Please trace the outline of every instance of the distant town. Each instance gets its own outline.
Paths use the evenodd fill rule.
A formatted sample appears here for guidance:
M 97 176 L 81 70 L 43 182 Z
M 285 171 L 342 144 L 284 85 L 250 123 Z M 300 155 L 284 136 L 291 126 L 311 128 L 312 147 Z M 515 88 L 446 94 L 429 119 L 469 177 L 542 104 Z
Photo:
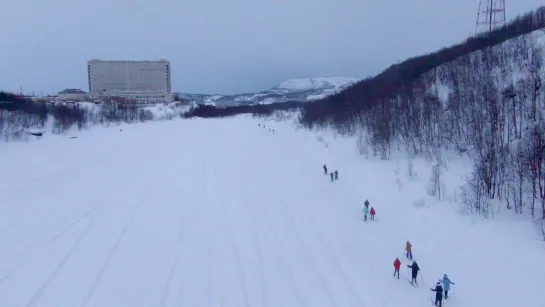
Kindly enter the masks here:
M 141 61 L 107 60 L 92 59 L 87 62 L 88 92 L 81 89 L 75 89 L 71 88 L 62 90 L 55 95 L 51 95 L 44 97 L 38 97 L 34 95 L 26 97 L 36 100 L 44 100 L 63 102 L 80 102 L 84 101 L 97 103 L 110 102 L 115 102 L 124 105 L 128 105 L 140 107 L 169 103 L 173 101 L 178 100 L 172 92 L 171 81 L 171 70 L 169 61 L 162 59 L 155 61 Z

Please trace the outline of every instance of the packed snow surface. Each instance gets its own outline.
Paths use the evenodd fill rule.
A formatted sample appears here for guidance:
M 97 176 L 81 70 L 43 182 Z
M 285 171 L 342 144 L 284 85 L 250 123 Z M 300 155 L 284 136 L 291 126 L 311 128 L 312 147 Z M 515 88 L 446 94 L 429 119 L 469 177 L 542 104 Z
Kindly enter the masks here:
M 275 87 L 274 89 L 278 89 L 294 91 L 303 91 L 316 89 L 331 88 L 336 88 L 348 85 L 357 81 L 357 79 L 341 77 L 323 77 L 321 78 L 295 79 L 286 80 Z
M 500 217 L 489 220 L 460 216 L 453 196 L 467 163 L 451 156 L 449 175 L 444 177 L 448 201 L 436 201 L 425 193 L 430 170 L 425 161 L 414 160 L 416 176 L 408 178 L 406 160 L 381 161 L 372 157 L 368 160 L 357 154 L 354 140 L 340 140 L 324 133 L 319 139 L 313 132 L 298 130 L 288 123 L 258 121 L 247 116 L 220 120 L 180 120 L 94 129 L 80 133 L 77 138 L 47 135 L 30 143 L 0 143 L 0 166 L 0 306 L 133 306 L 270 306 L 430 307 L 431 288 L 445 272 L 456 284 L 445 306 L 482 307 L 543 306 L 542 290 L 545 278 L 544 249 L 530 223 Z M 406 281 L 408 261 L 403 256 L 406 240 L 412 241 L 414 258 L 420 264 L 419 288 L 414 288 Z M 378 219 L 363 223 L 360 211 L 366 198 L 376 210 Z M 325 162 L 332 171 L 339 170 L 339 181 L 331 182 L 321 169 Z M 401 280 L 392 275 L 395 256 L 402 260 Z

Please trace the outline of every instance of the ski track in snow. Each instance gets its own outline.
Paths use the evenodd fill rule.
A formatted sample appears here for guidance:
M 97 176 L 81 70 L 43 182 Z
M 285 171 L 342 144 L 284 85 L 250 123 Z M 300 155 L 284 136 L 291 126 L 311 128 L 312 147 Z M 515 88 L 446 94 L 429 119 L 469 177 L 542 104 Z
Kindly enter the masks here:
M 95 219 L 93 218 L 87 225 L 82 233 L 78 236 L 76 241 L 74 245 L 70 249 L 61 260 L 52 273 L 47 279 L 32 296 L 29 301 L 26 305 L 27 307 L 34 306 L 42 296 L 48 286 L 54 279 L 64 266 L 70 259 L 70 258 L 76 249 L 87 234 L 93 225 Z
M 344 148 L 341 143 L 327 138 L 327 148 L 309 131 L 294 132 L 290 124 L 268 121 L 265 126 L 276 128 L 274 134 L 256 124 L 264 120 L 237 117 L 223 120 L 184 120 L 124 126 L 121 133 L 116 129 L 98 129 L 85 132 L 77 139 L 46 138 L 34 143 L 8 146 L 0 152 L 0 161 L 12 161 L 0 167 L 0 172 L 9 178 L 0 188 L 3 197 L 0 210 L 0 306 L 82 306 L 178 306 L 267 307 L 290 306 L 310 307 L 331 306 L 375 307 L 423 306 L 432 295 L 429 289 L 446 269 L 460 289 L 450 304 L 468 307 L 482 307 L 488 303 L 497 307 L 510 306 L 517 302 L 517 286 L 529 295 L 528 307 L 539 306 L 539 282 L 527 284 L 525 278 L 540 281 L 545 277 L 545 271 L 532 267 L 545 255 L 534 238 L 506 225 L 473 224 L 445 208 L 456 204 L 417 209 L 411 204 L 422 199 L 425 189 L 418 179 L 404 180 L 398 187 L 392 178 L 391 163 L 383 161 L 370 162 L 354 156 L 355 142 Z M 403 251 L 406 239 L 412 241 L 414 255 L 422 269 L 419 279 L 420 289 L 392 276 L 395 256 L 402 260 L 401 276 L 409 273 Z M 377 210 L 377 221 L 363 222 L 359 213 L 366 198 Z M 491 262 L 489 254 L 502 253 L 519 263 L 506 268 L 503 262 Z M 320 168 L 325 162 L 331 170 L 339 169 L 339 180 L 332 183 Z M 504 285 L 496 272 L 501 265 L 502 274 L 511 276 L 514 284 Z M 493 303 L 479 294 L 496 290 L 499 303 Z M 436 229 L 452 229 L 455 235 L 435 234 Z M 506 233 L 498 242 L 498 230 Z

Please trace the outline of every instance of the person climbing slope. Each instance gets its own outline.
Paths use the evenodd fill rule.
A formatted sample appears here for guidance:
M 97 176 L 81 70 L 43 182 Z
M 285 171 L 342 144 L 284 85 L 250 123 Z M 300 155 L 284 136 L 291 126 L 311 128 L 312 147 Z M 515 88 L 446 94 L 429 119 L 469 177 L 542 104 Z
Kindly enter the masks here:
M 397 256 L 393 264 L 394 266 L 394 273 L 393 275 L 395 276 L 397 272 L 397 276 L 399 280 L 399 272 L 401 263 L 399 259 L 398 260 Z
M 338 180 L 338 172 L 336 169 L 334 173 L 335 179 L 336 180 Z
M 413 259 L 412 254 L 412 245 L 408 240 L 406 243 L 406 255 L 407 259 L 413 260 L 411 259 Z
M 373 207 L 371 207 L 370 214 L 370 219 L 373 220 L 374 220 L 375 215 L 376 213 Z
M 418 271 L 420 270 L 418 264 L 414 260 L 412 265 L 407 265 L 408 268 L 411 268 L 411 275 L 412 279 L 411 279 L 410 283 L 414 285 L 415 282 L 418 286 L 417 279 Z
M 330 173 L 331 181 L 334 181 L 334 173 L 332 172 Z
M 448 299 L 448 292 L 450 289 L 450 284 L 455 285 L 455 283 L 451 281 L 447 275 L 448 274 L 444 274 L 443 279 L 441 280 L 443 285 L 444 295 L 445 299 Z
M 440 307 L 442 306 L 443 288 L 441 285 L 441 281 L 438 281 L 436 284 L 435 289 L 431 288 L 430 290 L 436 292 L 435 297 L 435 306 L 439 306 Z
M 324 171 L 324 175 L 327 175 L 328 174 L 327 169 L 327 167 L 325 163 L 323 166 Z

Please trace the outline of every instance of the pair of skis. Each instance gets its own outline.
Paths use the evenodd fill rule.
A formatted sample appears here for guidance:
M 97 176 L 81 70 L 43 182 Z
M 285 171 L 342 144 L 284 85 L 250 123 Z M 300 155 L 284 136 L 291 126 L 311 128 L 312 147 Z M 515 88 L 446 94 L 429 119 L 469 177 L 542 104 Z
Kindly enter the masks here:
M 418 288 L 420 287 L 418 285 L 417 282 L 414 283 L 409 280 L 409 278 L 405 277 L 405 278 L 413 287 Z
M 405 277 L 406 280 L 415 288 L 419 288 L 418 284 L 419 283 L 415 282 L 414 283 L 409 280 L 409 278 Z M 431 304 L 434 306 L 438 306 L 436 305 L 435 305 L 435 301 L 433 295 L 430 299 Z M 442 303 L 443 304 L 445 300 L 443 300 Z
M 431 300 L 430 300 L 432 305 L 434 306 L 438 306 L 440 305 L 436 305 L 435 302 L 434 298 L 432 296 Z M 446 299 L 443 298 L 442 303 L 441 301 L 441 306 L 443 306 L 446 300 Z
M 435 305 L 435 295 L 433 295 L 433 292 L 431 296 L 430 295 L 430 300 L 433 306 L 438 306 L 440 305 Z M 441 303 L 441 306 L 445 305 L 444 304 L 448 299 L 443 296 Z

